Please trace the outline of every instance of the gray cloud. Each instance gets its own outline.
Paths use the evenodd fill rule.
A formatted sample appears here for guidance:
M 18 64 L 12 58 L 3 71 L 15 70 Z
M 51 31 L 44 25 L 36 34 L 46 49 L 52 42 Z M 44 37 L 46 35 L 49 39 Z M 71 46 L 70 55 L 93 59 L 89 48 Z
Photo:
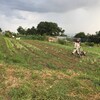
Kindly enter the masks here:
M 79 8 L 83 7 L 87 7 L 96 6 L 100 3 L 100 0 L 33 0 L 35 1 L 31 0 L 0 0 L 0 6 L 1 6 L 3 11 L 5 12 L 9 12 L 5 10 L 8 10 L 6 9 L 13 10 L 21 10 L 33 12 L 59 12 L 57 13 L 61 12 L 65 12 Z

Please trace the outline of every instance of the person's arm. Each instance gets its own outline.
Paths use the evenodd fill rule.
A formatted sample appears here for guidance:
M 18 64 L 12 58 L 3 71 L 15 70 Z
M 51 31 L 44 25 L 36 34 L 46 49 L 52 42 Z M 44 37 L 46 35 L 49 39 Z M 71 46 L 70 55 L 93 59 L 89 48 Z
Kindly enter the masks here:
M 78 47 L 77 46 L 77 43 L 75 41 L 74 43 L 74 48 Z

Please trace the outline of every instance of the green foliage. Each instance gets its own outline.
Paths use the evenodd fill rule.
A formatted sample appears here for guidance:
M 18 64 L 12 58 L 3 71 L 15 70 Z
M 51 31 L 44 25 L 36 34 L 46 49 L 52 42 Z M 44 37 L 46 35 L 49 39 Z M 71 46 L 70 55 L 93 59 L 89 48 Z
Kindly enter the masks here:
M 80 32 L 75 35 L 74 37 L 77 38 L 81 38 L 81 42 L 93 42 L 97 44 L 99 44 L 100 42 L 100 31 L 96 32 L 96 34 L 92 34 L 92 35 L 88 33 L 86 36 L 84 32 Z
M 26 31 L 26 35 L 35 35 L 37 33 L 35 27 L 33 26 L 32 28 L 28 28 Z
M 44 34 L 43 36 L 39 35 L 33 35 L 32 38 L 34 40 L 42 40 L 42 41 L 46 40 L 46 36 Z
M 0 32 L 2 32 L 2 29 L 0 27 Z
M 97 35 L 90 35 L 86 38 L 88 38 L 87 41 L 89 42 L 93 42 L 99 44 L 100 42 L 100 37 L 97 33 Z
M 100 31 L 97 31 L 96 34 L 96 36 L 100 37 Z
M 12 37 L 12 33 L 9 31 L 5 31 L 5 35 L 6 37 L 10 37 L 11 38 Z
M 21 86 L 17 88 L 12 88 L 8 93 L 9 96 L 11 100 L 25 100 L 30 99 L 31 100 L 30 95 L 31 97 L 31 92 L 32 92 L 28 86 L 26 85 L 22 85 L 24 86 Z
M 19 26 L 17 30 L 19 34 L 26 35 L 26 30 L 21 26 Z
M 86 37 L 84 32 L 80 32 L 78 33 L 73 37 L 80 38 L 85 38 Z
M 39 79 L 39 76 L 37 74 L 33 73 L 32 72 L 32 76 L 31 74 L 32 79 L 36 80 L 34 79 Z
M 94 43 L 92 42 L 86 42 L 85 45 L 90 46 L 94 46 Z
M 47 63 L 47 67 L 50 69 L 55 69 L 53 70 L 57 69 L 57 65 L 56 67 L 55 65 L 51 63 Z
M 51 22 L 40 22 L 37 26 L 37 33 L 41 35 L 45 34 L 48 35 L 53 36 L 57 36 L 61 33 L 64 33 L 64 29 L 63 31 L 62 28 L 58 27 L 59 26 L 55 23 Z
M 56 36 L 60 35 L 64 36 L 65 29 L 64 31 L 62 28 L 58 27 L 57 23 L 51 22 L 40 22 L 37 26 L 37 28 L 34 27 L 34 26 L 31 28 L 25 29 L 21 26 L 19 26 L 17 30 L 19 34 L 26 35 L 46 35 L 44 34 L 51 36 Z
M 29 35 L 25 36 L 21 36 L 21 39 L 28 40 L 42 40 L 42 41 L 46 40 L 46 35 Z
M 58 43 L 64 45 L 68 44 L 67 43 L 67 41 L 62 39 L 63 40 L 59 39 L 58 38 Z
M 84 32 L 80 32 L 78 33 L 73 37 L 78 38 L 82 39 L 81 40 L 81 42 L 85 42 L 87 39 L 87 38 Z

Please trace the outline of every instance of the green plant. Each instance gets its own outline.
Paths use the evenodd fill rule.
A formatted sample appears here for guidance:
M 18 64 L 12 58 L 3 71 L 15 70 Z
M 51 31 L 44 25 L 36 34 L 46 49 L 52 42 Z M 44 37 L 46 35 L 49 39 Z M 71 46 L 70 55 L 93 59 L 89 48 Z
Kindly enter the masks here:
M 31 97 L 32 93 L 31 95 L 32 92 L 30 88 L 29 86 L 28 88 L 28 86 L 24 84 L 24 85 L 17 88 L 12 88 L 8 93 L 9 98 L 11 98 L 11 100 L 25 100 L 30 99 L 31 100 Z
M 58 68 L 52 63 L 47 63 L 47 67 L 51 69 L 55 69 L 54 70 Z
M 92 42 L 86 42 L 85 44 L 88 46 L 94 46 L 94 43 Z
M 58 39 L 58 43 L 64 45 L 68 44 L 67 43 L 67 41 L 65 40 Z
M 32 38 L 34 40 L 42 40 L 42 41 L 46 40 L 46 36 L 44 34 L 43 36 L 39 35 L 33 35 Z

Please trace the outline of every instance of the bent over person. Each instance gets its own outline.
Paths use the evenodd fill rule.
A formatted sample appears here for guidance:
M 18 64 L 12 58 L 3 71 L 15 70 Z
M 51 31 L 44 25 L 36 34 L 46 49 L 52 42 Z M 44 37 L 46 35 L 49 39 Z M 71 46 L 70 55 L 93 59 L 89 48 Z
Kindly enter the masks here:
M 78 53 L 76 54 L 80 55 L 80 39 L 77 39 L 74 43 L 74 49 L 72 53 L 73 54 Z

